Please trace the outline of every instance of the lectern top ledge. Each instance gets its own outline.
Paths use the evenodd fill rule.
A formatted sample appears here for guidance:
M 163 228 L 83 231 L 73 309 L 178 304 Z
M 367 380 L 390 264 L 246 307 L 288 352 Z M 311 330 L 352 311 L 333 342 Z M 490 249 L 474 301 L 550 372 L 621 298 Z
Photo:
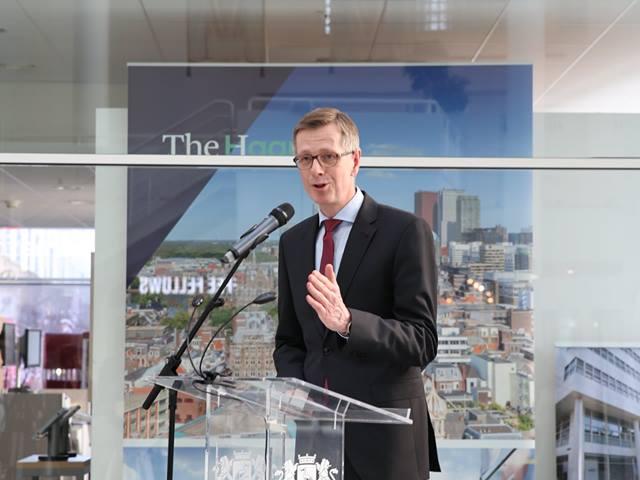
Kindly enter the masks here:
M 394 408 L 380 408 L 317 386 L 296 378 L 269 377 L 265 378 L 236 377 L 234 378 L 224 377 L 216 379 L 213 383 L 206 383 L 198 376 L 164 377 L 153 378 L 154 383 L 198 399 L 206 400 L 210 397 L 217 399 L 237 400 L 258 411 L 275 415 L 285 415 L 292 420 L 317 419 L 334 420 L 337 415 L 344 422 L 411 424 L 410 409 Z
M 205 382 L 199 377 L 160 377 L 153 378 L 154 384 L 206 401 L 206 429 L 203 462 L 206 480 L 342 480 L 344 467 L 344 439 L 345 425 L 352 422 L 390 425 L 397 429 L 412 424 L 410 409 L 391 409 L 379 408 L 294 378 L 219 378 L 212 382 Z

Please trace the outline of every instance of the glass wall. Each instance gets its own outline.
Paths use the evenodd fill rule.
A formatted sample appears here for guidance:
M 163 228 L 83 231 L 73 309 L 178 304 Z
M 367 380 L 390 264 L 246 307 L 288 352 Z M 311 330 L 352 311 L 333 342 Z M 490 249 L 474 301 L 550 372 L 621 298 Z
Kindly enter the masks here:
M 12 457 L 0 461 L 0 478 L 12 478 L 16 460 L 47 447 L 26 439 L 62 406 L 77 404 L 93 416 L 93 444 L 85 427 L 75 429 L 79 450 L 93 458 L 94 478 L 134 478 L 160 477 L 166 427 L 166 394 L 153 412 L 139 409 L 149 386 L 144 382 L 183 337 L 191 296 L 212 293 L 226 270 L 215 260 L 233 240 L 280 202 L 293 203 L 296 222 L 315 213 L 290 162 L 290 126 L 313 106 L 338 105 L 360 124 L 365 165 L 358 178 L 360 186 L 379 201 L 414 213 L 432 224 L 439 250 L 439 356 L 422 375 L 446 471 L 439 478 L 483 474 L 507 455 L 497 437 L 516 442 L 519 475 L 545 478 L 575 478 L 637 478 L 637 458 L 630 453 L 585 451 L 579 459 L 569 453 L 578 419 L 586 443 L 631 448 L 640 432 L 634 428 L 635 406 L 625 415 L 588 403 L 579 408 L 566 382 L 587 381 L 594 401 L 610 389 L 636 400 L 634 356 L 638 346 L 637 227 L 639 80 L 636 47 L 640 23 L 640 4 L 630 0 L 602 2 L 413 1 L 298 2 L 293 6 L 276 1 L 136 3 L 101 0 L 50 5 L 23 0 L 0 5 L 0 323 L 5 331 L 1 380 L 6 420 L 18 405 L 38 413 L 29 428 L 12 429 Z M 277 315 L 272 305 L 247 310 L 215 340 L 203 364 L 211 370 L 227 364 L 235 374 L 272 375 L 270 352 Z M 237 307 L 277 285 L 277 233 L 249 258 L 228 290 L 226 307 L 217 312 L 192 345 L 196 359 L 211 333 Z M 179 429 L 197 446 L 202 405 L 184 400 L 179 405 Z M 586 354 L 560 366 L 555 346 L 586 348 Z M 75 353 L 54 359 L 49 341 L 54 338 Z M 205 71 L 219 62 L 235 64 L 215 78 Z M 35 397 L 44 391 L 63 392 L 71 399 Z M 481 442 L 472 456 L 466 440 Z M 501 467 L 504 479 L 514 471 Z
M 2 450 L 0 478 L 16 478 L 16 460 L 38 453 L 46 453 L 47 439 L 34 438 L 34 434 L 62 409 L 78 405 L 80 411 L 73 419 L 73 449 L 86 455 L 90 450 L 88 417 L 91 413 L 89 387 L 91 366 L 90 355 L 92 254 L 95 250 L 93 220 L 94 196 L 94 175 L 92 167 L 42 167 L 7 165 L 0 167 L 0 182 L 4 206 L 0 231 L 0 329 L 4 332 L 0 357 L 0 397 Z

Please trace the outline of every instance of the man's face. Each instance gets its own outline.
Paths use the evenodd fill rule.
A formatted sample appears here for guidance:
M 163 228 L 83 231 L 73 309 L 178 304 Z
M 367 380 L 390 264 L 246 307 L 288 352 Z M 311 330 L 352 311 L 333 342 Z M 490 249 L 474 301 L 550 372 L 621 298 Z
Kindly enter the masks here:
M 355 178 L 359 169 L 360 149 L 353 154 L 345 155 L 338 160 L 337 164 L 331 167 L 323 167 L 316 158 L 310 169 L 299 169 L 304 188 L 312 200 L 317 204 L 324 215 L 332 217 L 350 201 L 355 193 Z M 339 129 L 334 123 L 320 128 L 300 131 L 295 138 L 296 155 L 310 154 L 315 155 L 322 153 L 335 153 L 342 154 L 347 150 L 342 143 L 342 137 Z

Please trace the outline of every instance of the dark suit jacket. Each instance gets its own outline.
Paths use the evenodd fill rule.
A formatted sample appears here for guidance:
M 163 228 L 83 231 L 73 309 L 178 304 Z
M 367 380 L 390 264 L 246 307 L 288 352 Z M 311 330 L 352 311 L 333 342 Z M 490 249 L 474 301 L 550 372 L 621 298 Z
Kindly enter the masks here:
M 307 277 L 314 268 L 316 239 L 319 227 L 317 215 L 307 218 L 281 236 L 279 255 L 279 323 L 276 334 L 275 365 L 279 376 L 299 378 L 320 386 L 328 379 L 330 389 L 380 407 L 412 409 L 413 426 L 348 424 L 345 433 L 345 455 L 361 478 L 368 480 L 385 479 L 422 480 L 428 477 L 428 470 L 439 471 L 435 439 L 427 410 L 421 372 L 437 353 L 436 311 L 437 307 L 437 267 L 435 263 L 433 235 L 425 221 L 409 213 L 379 204 L 366 194 L 349 236 L 337 276 L 344 302 L 353 317 L 349 341 L 327 330 L 305 300 Z

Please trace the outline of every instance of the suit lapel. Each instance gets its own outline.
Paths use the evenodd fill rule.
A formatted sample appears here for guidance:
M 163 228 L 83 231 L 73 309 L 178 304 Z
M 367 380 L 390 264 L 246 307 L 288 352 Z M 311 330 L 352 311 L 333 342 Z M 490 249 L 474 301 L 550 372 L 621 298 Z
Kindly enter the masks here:
M 363 204 L 357 216 L 348 238 L 339 268 L 337 280 L 340 288 L 343 299 L 346 299 L 355 274 L 364 257 L 367 250 L 376 232 L 377 203 L 366 194 L 363 203 Z
M 295 277 L 291 279 L 292 284 L 300 286 L 306 296 L 307 289 L 306 285 L 308 275 L 315 269 L 315 247 L 317 235 L 319 228 L 319 221 L 317 213 L 309 219 L 302 232 L 300 238 L 299 247 L 295 256 Z M 307 303 L 306 299 L 303 299 L 304 309 L 303 316 L 313 322 L 319 334 L 323 336 L 326 329 L 311 306 Z

